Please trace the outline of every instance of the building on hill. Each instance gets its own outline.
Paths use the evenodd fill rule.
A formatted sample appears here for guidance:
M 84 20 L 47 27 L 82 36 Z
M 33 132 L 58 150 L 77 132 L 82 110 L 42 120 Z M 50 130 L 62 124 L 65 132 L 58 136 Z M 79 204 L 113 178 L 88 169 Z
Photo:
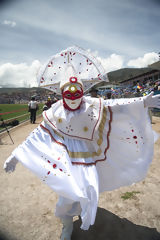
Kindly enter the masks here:
M 146 73 L 140 74 L 131 78 L 129 78 L 125 80 L 121 81 L 121 84 L 124 86 L 128 86 L 128 85 L 132 86 L 138 84 L 136 83 L 140 83 L 142 85 L 147 83 L 148 82 L 154 83 L 155 82 L 159 80 L 160 80 L 160 70 L 159 70 L 148 68 L 148 71 Z
M 160 80 L 160 61 L 159 61 L 157 62 L 156 62 L 150 65 L 147 66 L 149 67 L 142 69 L 142 68 L 139 70 L 144 70 L 144 72 L 140 73 L 140 72 L 136 74 L 136 72 L 135 71 L 135 75 L 131 77 L 128 77 L 128 78 L 121 81 L 120 83 L 123 85 L 132 85 L 132 86 L 136 84 L 138 82 L 143 85 L 144 84 L 146 84 L 148 82 L 153 83 Z
M 145 68 L 125 68 L 110 72 L 107 74 L 109 79 L 109 82 L 113 84 L 117 84 L 125 86 L 132 86 L 136 84 L 138 81 L 140 84 L 144 84 L 148 82 L 153 82 L 153 83 L 159 80 L 160 80 L 160 61 L 159 61 L 152 64 Z

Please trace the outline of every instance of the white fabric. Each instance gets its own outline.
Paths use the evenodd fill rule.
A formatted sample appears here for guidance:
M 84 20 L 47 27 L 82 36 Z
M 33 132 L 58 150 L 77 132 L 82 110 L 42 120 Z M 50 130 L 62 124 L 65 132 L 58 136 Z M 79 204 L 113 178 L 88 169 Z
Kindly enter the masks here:
M 38 73 L 37 78 L 40 87 L 46 88 L 53 91 L 57 93 L 61 93 L 61 87 L 69 81 L 68 77 L 69 78 L 71 74 L 75 75 L 71 77 L 77 77 L 78 81 L 79 82 L 83 82 L 84 91 L 85 91 L 101 81 L 107 81 L 108 83 L 108 77 L 107 79 L 106 73 L 101 64 L 98 60 L 87 51 L 77 46 L 73 46 L 68 48 L 53 56 L 41 67 Z M 71 70 L 70 66 L 72 66 L 72 70 Z M 69 66 L 69 71 L 68 69 Z
M 143 98 L 138 98 L 130 100 L 126 99 L 104 101 L 103 117 L 99 126 L 94 135 L 93 141 L 81 140 L 73 137 L 69 137 L 65 135 L 61 136 L 51 126 L 44 122 L 33 131 L 28 137 L 19 147 L 15 149 L 11 155 L 34 173 L 57 193 L 61 196 L 57 206 L 56 215 L 62 217 L 66 214 L 71 215 L 75 213 L 80 213 L 82 220 L 81 228 L 85 230 L 89 228 L 89 226 L 94 224 L 98 204 L 99 192 L 108 191 L 140 181 L 146 176 L 147 170 L 152 159 L 153 155 L 154 138 L 146 108 L 144 109 Z M 73 117 L 75 113 L 78 120 L 79 115 L 76 111 L 71 113 Z M 74 154 L 77 154 L 78 158 L 74 158 Z M 87 108 L 83 108 L 84 113 Z M 90 154 L 94 154 L 92 158 Z
M 78 77 L 76 71 L 71 63 L 66 63 L 64 67 L 64 69 L 65 75 L 61 76 L 60 85 L 60 89 L 63 89 L 64 86 L 68 84 L 70 84 L 70 78 L 72 77 L 76 77 L 77 79 L 77 83 L 81 84 L 82 87 L 83 85 L 83 84 L 79 76 Z
M 43 112 L 43 116 L 46 123 L 52 127 L 50 128 L 52 128 L 64 136 L 91 141 L 93 138 L 94 133 L 97 129 L 99 126 L 101 120 L 103 108 L 103 99 L 100 99 L 88 97 L 84 97 L 81 106 L 79 110 L 75 111 L 75 112 L 64 109 L 62 100 L 59 101 L 55 104 L 47 111 Z
M 154 92 L 151 92 L 150 94 L 144 97 L 144 103 L 145 107 L 158 108 L 160 108 L 160 94 L 153 96 Z
M 62 219 L 63 227 L 61 236 L 60 240 L 71 240 L 71 237 L 73 229 L 73 221 L 72 217 L 67 217 L 69 218 Z

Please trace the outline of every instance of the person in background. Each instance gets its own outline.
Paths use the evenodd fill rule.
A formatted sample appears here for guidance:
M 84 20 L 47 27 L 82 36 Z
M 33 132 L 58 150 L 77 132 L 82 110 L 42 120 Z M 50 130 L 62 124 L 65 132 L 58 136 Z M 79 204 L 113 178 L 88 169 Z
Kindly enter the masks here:
M 44 111 L 48 110 L 51 106 L 53 104 L 57 102 L 57 99 L 54 97 L 52 101 L 50 97 L 48 97 L 47 101 L 44 105 L 43 107 L 43 111 Z
M 111 99 L 112 97 L 112 93 L 110 92 L 109 91 L 106 95 L 106 99 Z
M 34 124 L 36 120 L 36 113 L 39 108 L 38 105 L 37 100 L 36 102 L 35 97 L 31 97 L 31 100 L 28 104 L 29 110 L 28 110 L 30 113 L 30 122 Z
M 51 108 L 52 102 L 52 101 L 50 97 L 48 97 L 47 102 L 45 104 L 49 110 L 50 106 Z
M 98 98 L 98 90 L 96 88 L 92 88 L 89 93 L 91 94 L 91 98 L 92 97 Z

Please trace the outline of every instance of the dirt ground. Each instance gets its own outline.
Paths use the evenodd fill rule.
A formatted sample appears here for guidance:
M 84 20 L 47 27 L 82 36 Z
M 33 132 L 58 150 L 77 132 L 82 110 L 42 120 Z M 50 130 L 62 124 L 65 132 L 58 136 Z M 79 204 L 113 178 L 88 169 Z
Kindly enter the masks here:
M 3 169 L 4 162 L 11 153 L 28 135 L 42 120 L 38 119 L 36 124 L 27 123 L 10 131 L 10 133 L 15 143 L 13 144 L 7 134 L 1 135 L 0 144 L 0 240 L 58 240 L 60 236 L 62 225 L 59 219 L 54 216 L 54 209 L 58 197 L 52 190 L 29 171 L 20 164 L 17 164 L 16 171 L 11 174 L 5 173 Z M 95 225 L 91 227 L 88 231 L 83 231 L 79 228 L 81 223 L 77 216 L 74 220 L 74 227 L 72 239 L 78 240 L 82 239 L 93 240 L 160 240 L 160 138 L 155 144 L 154 158 L 145 180 L 129 187 L 124 187 L 111 192 L 106 192 L 100 195 L 99 204 Z M 153 129 L 160 133 L 160 118 L 153 117 Z M 127 192 L 139 192 L 125 201 L 120 197 Z

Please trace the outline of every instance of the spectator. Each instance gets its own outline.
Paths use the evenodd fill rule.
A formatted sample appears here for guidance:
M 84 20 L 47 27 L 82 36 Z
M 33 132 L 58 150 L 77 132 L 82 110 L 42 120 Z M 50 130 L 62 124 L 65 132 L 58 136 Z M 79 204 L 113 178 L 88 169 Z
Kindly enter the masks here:
M 91 94 L 91 98 L 92 97 L 98 98 L 98 93 L 97 95 L 98 91 L 98 90 L 94 88 L 92 88 L 89 93 Z
M 28 104 L 29 110 L 28 110 L 30 113 L 30 122 L 34 124 L 36 120 L 36 113 L 39 108 L 38 105 L 37 100 L 36 102 L 35 97 L 31 97 L 31 100 Z
M 51 108 L 52 102 L 52 101 L 50 97 L 48 97 L 48 99 L 46 103 L 45 104 L 49 110 L 50 106 Z
M 111 91 L 110 93 L 109 91 L 106 95 L 107 99 L 111 99 L 112 95 Z
M 51 106 L 53 104 L 57 102 L 57 100 L 54 96 L 54 98 L 52 101 L 50 97 L 49 96 L 46 103 L 45 103 L 43 107 L 43 111 L 44 111 L 48 110 Z

